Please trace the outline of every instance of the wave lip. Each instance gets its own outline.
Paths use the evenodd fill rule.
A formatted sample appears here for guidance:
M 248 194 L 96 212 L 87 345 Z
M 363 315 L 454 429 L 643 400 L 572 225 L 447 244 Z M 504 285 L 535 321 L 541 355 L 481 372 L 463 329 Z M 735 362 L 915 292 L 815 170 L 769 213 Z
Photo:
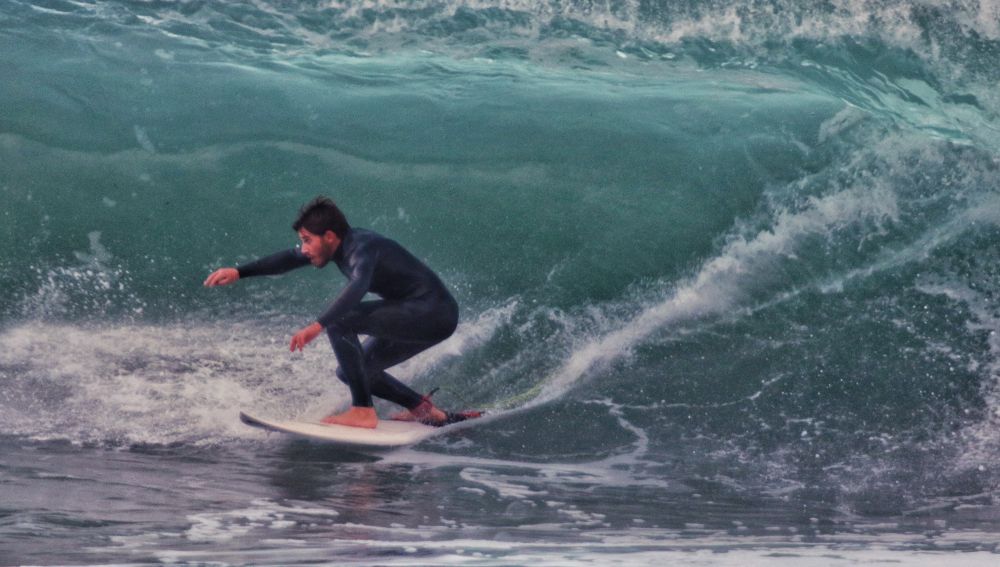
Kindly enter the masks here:
M 699 42 L 748 47 L 765 52 L 776 44 L 785 49 L 802 40 L 834 44 L 845 38 L 878 42 L 930 58 L 959 57 L 997 50 L 1000 39 L 1000 9 L 992 2 L 899 3 L 870 0 L 823 2 L 798 2 L 791 0 L 757 0 L 753 2 L 619 2 L 598 4 L 585 0 L 507 0 L 500 6 L 478 0 L 396 0 L 385 2 L 289 2 L 137 3 L 116 1 L 65 4 L 66 10 L 44 9 L 30 2 L 11 0 L 6 9 L 13 24 L 30 27 L 44 25 L 78 29 L 83 22 L 117 31 L 131 30 L 157 34 L 201 48 L 225 46 L 260 51 L 268 49 L 285 53 L 337 49 L 364 54 L 364 49 L 415 47 L 470 47 L 480 53 L 517 54 L 563 45 L 570 48 L 574 39 L 613 46 L 619 53 L 648 58 L 667 55 L 663 48 L 689 49 Z
M 620 328 L 578 347 L 564 364 L 546 383 L 535 403 L 543 403 L 556 399 L 594 367 L 622 356 L 656 332 L 671 325 L 703 317 L 722 314 L 738 308 L 749 309 L 754 305 L 741 304 L 745 299 L 770 295 L 773 300 L 795 290 L 788 289 L 776 293 L 771 286 L 782 284 L 778 262 L 795 256 L 797 249 L 812 237 L 829 238 L 848 227 L 862 225 L 878 226 L 898 220 L 899 211 L 895 195 L 889 191 L 870 191 L 864 188 L 854 188 L 810 200 L 801 210 L 780 210 L 775 215 L 773 226 L 749 237 L 734 235 L 717 256 L 704 263 L 694 276 L 675 286 L 666 299 L 644 307 L 637 316 L 629 320 Z

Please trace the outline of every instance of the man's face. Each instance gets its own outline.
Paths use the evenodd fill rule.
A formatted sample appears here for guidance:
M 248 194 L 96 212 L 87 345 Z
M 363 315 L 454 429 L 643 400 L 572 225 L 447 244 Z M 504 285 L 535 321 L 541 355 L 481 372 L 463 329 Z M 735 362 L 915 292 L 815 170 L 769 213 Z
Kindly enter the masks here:
M 341 241 L 333 231 L 327 231 L 321 236 L 313 233 L 302 227 L 298 232 L 301 243 L 300 249 L 313 265 L 320 268 L 327 264 L 339 246 Z

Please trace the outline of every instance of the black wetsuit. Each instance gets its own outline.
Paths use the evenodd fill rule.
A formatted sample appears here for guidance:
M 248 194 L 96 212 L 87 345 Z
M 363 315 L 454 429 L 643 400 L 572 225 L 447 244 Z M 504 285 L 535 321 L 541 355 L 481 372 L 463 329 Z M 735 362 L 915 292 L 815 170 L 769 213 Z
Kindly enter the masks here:
M 339 364 L 336 376 L 350 387 L 354 406 L 372 407 L 372 394 L 412 410 L 424 400 L 422 396 L 389 374 L 385 370 L 448 338 L 457 327 L 458 305 L 436 274 L 396 242 L 369 230 L 351 228 L 344 236 L 332 259 L 349 282 L 317 320 L 326 330 Z M 309 260 L 297 247 L 268 256 L 238 267 L 240 277 L 280 274 L 310 264 Z M 367 292 L 379 295 L 381 300 L 361 301 Z M 362 345 L 359 341 L 358 333 L 370 336 Z

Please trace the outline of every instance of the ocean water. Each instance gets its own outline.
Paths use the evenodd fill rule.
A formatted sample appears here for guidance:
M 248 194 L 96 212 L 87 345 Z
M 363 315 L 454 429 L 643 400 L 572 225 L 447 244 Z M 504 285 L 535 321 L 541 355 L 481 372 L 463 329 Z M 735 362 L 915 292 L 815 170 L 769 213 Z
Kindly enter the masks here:
M 436 0 L 3 0 L 0 17 L 0 565 L 835 565 L 996 565 L 1000 557 L 1000 6 L 995 0 L 508 1 Z M 440 273 L 461 303 L 461 324 L 453 338 L 398 368 L 398 375 L 422 391 L 439 386 L 439 405 L 488 410 L 480 424 L 409 449 L 360 455 L 260 432 L 238 422 L 240 409 L 280 418 L 321 416 L 349 402 L 331 351 L 322 341 L 290 355 L 288 338 L 319 313 L 344 282 L 338 272 L 310 268 L 212 290 L 200 286 L 209 271 L 291 246 L 296 208 L 318 193 L 336 198 L 352 223 L 395 237 Z

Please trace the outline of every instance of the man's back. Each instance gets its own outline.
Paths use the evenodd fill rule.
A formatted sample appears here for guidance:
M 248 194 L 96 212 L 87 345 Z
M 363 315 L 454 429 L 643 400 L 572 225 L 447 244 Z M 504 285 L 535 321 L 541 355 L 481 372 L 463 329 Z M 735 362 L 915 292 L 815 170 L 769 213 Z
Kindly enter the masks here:
M 390 300 L 416 299 L 436 296 L 443 299 L 452 298 L 440 278 L 429 268 L 398 243 L 373 231 L 363 229 L 352 228 L 346 234 L 333 259 L 342 273 L 349 278 L 356 277 L 356 271 L 359 265 L 371 262 L 371 278 L 368 291 Z

